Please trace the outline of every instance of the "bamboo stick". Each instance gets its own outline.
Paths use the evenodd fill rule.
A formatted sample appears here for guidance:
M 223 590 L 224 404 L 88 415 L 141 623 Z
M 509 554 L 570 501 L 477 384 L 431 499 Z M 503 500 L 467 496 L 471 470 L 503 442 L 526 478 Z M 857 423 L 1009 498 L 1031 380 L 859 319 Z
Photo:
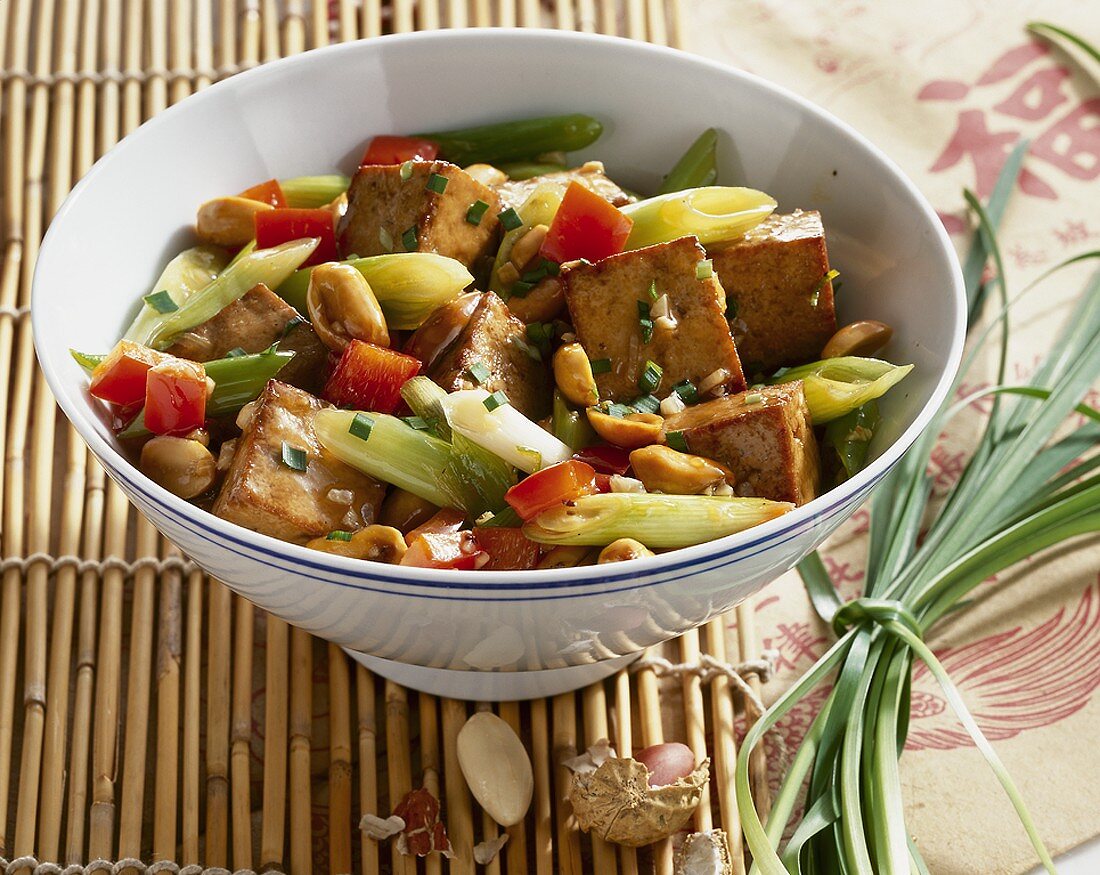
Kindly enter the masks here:
M 755 804 L 762 819 L 766 817 L 771 805 L 770 787 L 768 781 L 766 755 L 762 745 L 758 745 L 749 755 L 749 775 Z M 754 607 L 750 600 L 739 605 L 736 610 L 738 640 L 742 658 L 749 659 L 754 658 L 760 652 L 756 631 Z M 753 675 L 748 678 L 749 686 L 759 698 L 761 692 L 761 684 L 759 676 Z M 746 724 L 745 729 L 746 733 L 755 723 L 758 715 L 752 714 L 745 703 Z
M 694 753 L 696 763 L 700 762 L 708 756 L 705 731 L 705 710 L 700 675 L 688 672 L 683 675 L 682 684 L 686 734 L 687 743 Z M 682 635 L 679 642 L 682 661 L 692 665 L 700 664 L 700 638 L 698 630 L 692 629 Z M 700 797 L 700 801 L 693 818 L 696 831 L 704 831 L 712 828 L 709 784 L 703 786 Z
M 615 746 L 619 755 L 624 757 L 633 755 L 632 712 L 630 686 L 630 673 L 624 669 L 617 673 L 614 678 L 616 723 Z M 636 849 L 623 846 L 619 850 L 620 863 L 623 875 L 638 875 L 638 867 Z
M 541 11 L 538 0 L 519 0 L 520 4 L 520 26 L 525 27 L 540 27 L 542 23 L 541 18 Z
M 683 12 L 681 0 L 665 0 L 668 6 L 671 25 L 669 41 L 668 45 L 678 48 L 684 48 L 684 32 Z
M 552 701 L 553 725 L 553 741 L 550 757 L 556 778 L 554 792 L 557 828 L 558 871 L 564 875 L 581 874 L 580 834 L 571 807 L 565 795 L 571 780 L 571 772 L 563 765 L 563 761 L 577 755 L 576 706 L 573 692 L 555 696 Z
M 526 818 L 508 829 L 509 839 L 505 848 L 509 875 L 517 875 L 527 871 L 527 861 Z M 521 709 L 519 703 L 514 701 L 500 702 L 499 709 L 500 718 L 506 721 L 519 738 L 523 738 L 521 718 Z
M 582 692 L 583 708 L 583 723 L 585 731 L 584 739 L 586 747 L 594 744 L 601 739 L 609 739 L 606 697 L 603 681 L 587 686 Z M 614 872 L 616 868 L 616 853 L 613 845 L 593 835 L 591 839 L 593 864 L 596 872 Z
M 266 62 L 280 58 L 280 25 L 278 11 L 278 5 L 276 0 L 260 0 L 261 61 Z
M 493 24 L 492 10 L 490 0 L 474 0 L 474 26 L 479 27 L 487 27 Z
M 655 674 L 651 668 L 642 668 L 637 674 L 637 685 L 641 723 L 642 746 L 645 747 L 664 742 L 664 737 L 660 707 L 659 685 Z M 669 838 L 656 843 L 652 848 L 657 875 L 672 875 L 672 846 Z M 646 651 L 642 659 L 655 655 L 652 651 Z
M 153 861 L 174 860 L 176 855 L 179 773 L 179 750 L 182 641 L 182 619 L 181 615 L 182 581 L 180 572 L 168 570 L 160 581 L 156 675 L 157 720 L 156 725 L 156 759 L 154 792 Z M 172 549 L 168 555 L 178 556 L 179 552 Z
M 287 763 L 287 718 L 288 684 L 287 680 L 289 625 L 268 614 L 266 621 L 265 712 L 262 820 L 260 862 L 260 868 L 281 867 L 285 843 L 285 818 Z
M 503 28 L 516 27 L 516 13 L 514 0 L 497 0 L 497 18 L 496 25 Z
M 328 45 L 330 41 L 329 32 L 329 4 L 325 2 L 312 2 L 312 20 L 310 30 L 310 42 L 311 48 L 319 47 Z M 346 38 L 341 35 L 341 39 Z
M 439 0 L 417 0 L 415 5 L 416 21 L 416 30 L 434 30 L 440 28 L 440 19 Z M 448 0 L 450 7 L 456 5 L 456 0 Z
M 441 799 L 440 774 L 439 710 L 437 699 L 431 695 L 420 693 L 418 697 L 421 773 L 421 784 L 429 790 L 437 799 Z M 433 854 L 424 859 L 426 875 L 438 875 L 442 870 L 442 857 L 438 854 Z
M 626 35 L 631 39 L 646 41 L 645 0 L 626 0 Z
M 413 4 L 412 0 L 392 0 L 391 10 L 394 32 L 400 33 L 414 31 L 413 10 Z
M 372 674 L 360 664 L 356 667 L 356 686 L 358 721 L 359 799 L 360 814 L 383 815 L 379 807 L 377 777 L 377 731 L 374 678 Z M 380 875 L 378 843 L 363 832 L 361 836 L 361 864 L 364 875 Z
M 200 571 L 194 571 L 188 576 L 186 614 L 186 636 L 184 650 L 184 700 L 181 815 L 182 843 L 180 862 L 185 865 L 199 865 L 200 801 L 201 795 L 200 772 L 200 719 L 203 596 L 205 587 L 205 577 Z
M 351 809 L 352 787 L 352 753 L 351 730 L 350 677 L 347 657 L 338 645 L 329 643 L 327 647 L 328 663 L 330 761 L 329 784 L 330 871 L 335 875 L 352 872 L 352 820 Z
M 573 0 L 557 0 L 554 4 L 556 15 L 556 28 L 570 31 L 575 29 L 575 20 L 573 6 Z
M 360 36 L 364 38 L 376 36 L 382 34 L 382 21 L 381 0 L 362 0 L 360 27 Z
M 667 45 L 668 42 L 664 0 L 647 0 L 648 41 L 661 45 Z
M 289 771 L 290 872 L 294 875 L 309 875 L 312 870 L 311 787 L 310 763 L 312 723 L 312 638 L 308 632 L 295 627 L 291 629 L 291 685 L 290 708 Z
M 386 743 L 389 786 L 389 812 L 393 811 L 412 787 L 412 781 L 409 745 L 409 715 L 406 689 L 388 679 L 384 684 Z M 396 842 L 391 842 L 391 865 L 394 873 L 415 872 L 415 862 L 397 851 Z
M 230 765 L 233 868 L 238 870 L 252 867 L 253 862 L 251 816 L 250 742 L 252 733 L 252 683 L 255 612 L 251 602 L 236 596 L 233 601 L 235 607 L 233 668 L 230 741 Z
M 450 862 L 450 872 L 460 875 L 473 875 L 475 868 L 472 861 L 473 833 L 471 796 L 458 762 L 457 753 L 457 736 L 467 718 L 466 704 L 461 701 L 446 698 L 441 700 L 444 765 L 444 781 L 449 822 L 449 835 L 456 857 Z
M 358 28 L 356 14 L 356 6 L 354 0 L 339 0 L 338 11 L 338 38 L 340 42 L 352 41 L 358 38 Z
M 617 0 L 597 0 L 599 12 L 599 31 L 604 34 L 615 35 L 618 33 L 618 4 Z
M 714 754 L 712 766 L 712 779 L 716 785 L 720 816 L 720 821 L 726 832 L 734 875 L 744 875 L 744 851 L 735 790 L 735 772 L 737 753 L 734 725 L 736 716 L 734 710 L 730 680 L 719 674 L 711 683 L 711 697 L 713 741 Z M 705 626 L 708 652 L 719 662 L 726 662 L 727 656 L 725 637 L 726 614 L 712 620 Z
M 448 19 L 447 23 L 450 28 L 464 28 L 468 26 L 466 0 L 449 0 L 448 7 Z
M 225 867 L 228 861 L 229 788 L 229 730 L 231 658 L 232 594 L 224 585 L 210 578 L 208 589 L 209 608 L 208 623 L 206 758 L 206 820 L 204 864 L 209 867 Z
M 282 19 L 282 40 L 283 54 L 288 55 L 300 53 L 306 49 L 306 26 L 303 4 L 303 0 L 284 0 L 286 7 L 286 12 Z
M 534 808 L 534 850 L 537 875 L 549 875 L 553 870 L 553 842 L 551 760 L 551 750 L 549 740 L 549 720 L 546 698 L 532 700 L 530 707 L 532 738 L 531 742 L 535 789 Z

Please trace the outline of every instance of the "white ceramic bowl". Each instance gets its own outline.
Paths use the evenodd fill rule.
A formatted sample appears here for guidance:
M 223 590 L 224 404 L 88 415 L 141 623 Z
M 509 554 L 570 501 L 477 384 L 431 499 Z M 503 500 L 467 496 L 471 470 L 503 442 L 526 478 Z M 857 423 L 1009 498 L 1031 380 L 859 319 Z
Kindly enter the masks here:
M 407 685 L 439 694 L 480 699 L 532 697 L 573 689 L 608 675 L 642 650 L 721 614 L 790 568 L 849 517 L 928 423 L 958 368 L 964 330 L 963 291 L 955 253 L 934 212 L 915 188 L 881 152 L 845 125 L 802 99 L 753 76 L 683 53 L 625 40 L 552 31 L 460 30 L 385 37 L 313 51 L 232 77 L 161 113 L 105 156 L 76 187 L 51 226 L 40 253 L 34 284 L 33 326 L 40 363 L 62 408 L 107 470 L 154 525 L 205 569 L 262 608 L 345 647 L 372 669 Z M 886 357 L 917 368 L 882 404 L 883 422 L 866 469 L 843 485 L 767 525 L 703 545 L 621 565 L 527 572 L 455 572 L 397 567 L 331 557 L 258 534 L 212 516 L 155 485 L 124 457 L 68 348 L 106 352 L 120 335 L 136 303 L 168 259 L 187 244 L 197 203 L 263 179 L 352 169 L 365 141 L 374 134 L 437 129 L 569 111 L 589 112 L 606 123 L 601 141 L 577 159 L 600 158 L 616 179 L 641 192 L 654 189 L 662 174 L 703 127 L 720 129 L 720 181 L 763 189 L 779 199 L 780 209 L 813 208 L 823 212 L 832 262 L 843 274 L 840 317 L 882 319 L 897 330 Z

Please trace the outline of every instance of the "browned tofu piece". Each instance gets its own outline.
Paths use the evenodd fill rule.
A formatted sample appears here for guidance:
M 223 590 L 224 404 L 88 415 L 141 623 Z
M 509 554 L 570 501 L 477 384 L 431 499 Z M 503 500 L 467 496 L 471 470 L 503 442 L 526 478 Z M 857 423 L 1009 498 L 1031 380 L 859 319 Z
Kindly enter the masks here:
M 820 460 L 802 385 L 800 381 L 772 386 L 765 386 L 692 406 L 665 420 L 665 433 L 680 432 L 686 442 L 688 451 L 723 463 L 736 475 L 736 494 L 804 504 L 816 496 L 820 482 Z
M 560 186 L 563 192 L 571 182 L 576 181 L 615 206 L 620 206 L 634 202 L 635 198 L 621 188 L 605 174 L 602 162 L 590 161 L 577 168 L 533 177 L 525 180 L 509 180 L 493 187 L 501 199 L 502 208 L 518 208 L 538 186 L 549 184 Z
M 338 242 L 341 253 L 363 257 L 410 250 L 402 241 L 406 232 L 413 228 L 418 242 L 412 249 L 448 256 L 470 267 L 490 253 L 497 239 L 498 224 L 496 217 L 501 208 L 496 193 L 454 165 L 443 161 L 411 162 L 411 174 L 408 179 L 401 179 L 401 165 L 368 165 L 360 167 L 348 190 L 348 208 L 339 225 Z M 490 205 L 476 226 L 466 220 L 468 208 L 479 200 Z M 426 187 L 433 173 L 448 180 L 441 194 Z
M 796 211 L 792 214 L 771 216 L 736 242 L 710 251 L 713 264 L 731 304 L 731 328 L 746 373 L 753 375 L 760 373 L 770 374 L 779 368 L 818 360 L 823 347 L 837 329 L 832 282 L 823 280 L 830 269 L 820 214 L 815 211 Z
M 721 385 L 728 391 L 740 391 L 745 385 L 739 358 L 725 318 L 725 293 L 716 276 L 697 279 L 697 266 L 706 256 L 695 237 L 685 237 L 673 241 L 615 255 L 595 263 L 579 262 L 564 265 L 561 274 L 567 304 L 578 339 L 591 361 L 610 360 L 610 371 L 596 375 L 601 400 L 628 401 L 639 395 L 639 378 L 649 360 L 664 369 L 660 386 L 655 394 L 664 398 L 674 385 L 685 379 L 697 383 L 722 368 L 729 375 Z M 655 319 L 651 340 L 643 344 L 639 304 L 656 306 L 650 290 L 659 298 L 667 294 L 673 326 Z
M 475 388 L 479 386 L 490 392 L 504 391 L 513 407 L 536 421 L 549 413 L 552 394 L 548 365 L 538 357 L 538 350 L 527 340 L 525 324 L 509 312 L 507 305 L 493 292 L 483 294 L 462 330 L 444 352 L 437 357 L 428 370 L 428 375 L 447 391 Z M 476 363 L 482 363 L 488 370 L 491 377 L 479 384 L 468 371 Z
M 263 534 L 299 543 L 338 530 L 355 531 L 374 522 L 386 489 L 385 485 L 337 460 L 320 444 L 312 429 L 313 414 L 328 405 L 302 390 L 272 379 L 258 399 L 251 419 L 246 425 L 212 511 L 218 516 Z M 302 472 L 287 466 L 282 459 L 283 442 L 306 452 L 307 468 Z
M 278 341 L 280 350 L 295 352 L 295 357 L 279 372 L 279 379 L 310 391 L 318 389 L 323 382 L 328 351 L 307 322 L 303 320 L 295 309 L 263 284 L 257 284 L 238 300 L 222 309 L 217 315 L 179 336 L 167 352 L 199 363 L 225 357 L 231 350 L 239 348 L 248 353 L 260 353 Z

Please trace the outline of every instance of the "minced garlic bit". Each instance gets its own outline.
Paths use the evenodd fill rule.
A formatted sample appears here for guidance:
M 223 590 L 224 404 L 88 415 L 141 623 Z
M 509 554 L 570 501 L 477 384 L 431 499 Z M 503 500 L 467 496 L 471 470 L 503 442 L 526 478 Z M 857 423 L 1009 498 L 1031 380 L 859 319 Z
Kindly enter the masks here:
M 576 334 L 570 331 L 562 333 L 561 340 L 562 344 L 567 344 L 576 342 Z
M 646 493 L 645 485 L 637 479 L 614 474 L 610 478 L 610 488 L 613 493 Z
M 327 493 L 328 500 L 336 504 L 343 505 L 350 505 L 354 498 L 354 493 L 348 489 L 341 489 L 333 487 L 329 489 Z
M 727 482 L 724 481 L 709 488 L 708 494 L 716 496 L 725 497 L 734 496 L 734 488 Z
M 672 316 L 671 305 L 667 293 L 658 297 L 651 307 L 650 312 L 654 319 Z
M 718 368 L 703 379 L 697 386 L 697 390 L 700 395 L 707 394 L 720 387 L 728 381 L 730 374 L 728 370 L 724 368 Z
M 668 417 L 683 411 L 686 407 L 685 403 L 678 393 L 674 391 L 660 403 L 660 411 L 663 416 Z
M 378 236 L 379 238 L 379 243 L 386 252 L 393 252 L 394 244 L 391 233 L 385 228 L 379 228 Z

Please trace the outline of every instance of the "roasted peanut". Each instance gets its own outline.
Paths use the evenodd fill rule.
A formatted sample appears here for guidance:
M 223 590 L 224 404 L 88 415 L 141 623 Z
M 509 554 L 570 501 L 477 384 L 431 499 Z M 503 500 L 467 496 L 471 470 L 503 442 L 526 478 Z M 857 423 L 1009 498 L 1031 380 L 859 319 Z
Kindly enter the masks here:
M 477 163 L 463 168 L 466 173 L 477 181 L 486 186 L 491 187 L 499 185 L 507 181 L 508 177 L 506 173 L 491 165 L 482 163 Z
M 607 442 L 626 449 L 634 449 L 656 443 L 660 440 L 664 419 L 658 415 L 647 413 L 633 413 L 623 417 L 615 417 L 605 413 L 594 407 L 589 407 L 586 411 L 590 424 L 599 436 Z
M 632 538 L 620 538 L 603 548 L 599 555 L 598 564 L 605 564 L 648 557 L 656 555 L 644 545 Z
M 406 534 L 436 514 L 440 508 L 406 490 L 394 487 L 383 501 L 379 515 L 379 522 L 397 529 Z
M 201 205 L 197 214 L 196 227 L 197 234 L 202 242 L 229 247 L 240 247 L 251 241 L 255 235 L 255 214 L 274 209 L 270 204 L 237 196 L 229 196 L 212 199 Z
M 589 407 L 599 403 L 599 395 L 589 359 L 580 343 L 570 343 L 560 347 L 553 355 L 552 364 L 556 385 L 564 397 L 573 404 L 584 407 Z
M 544 224 L 536 224 L 514 242 L 509 261 L 520 271 L 536 257 L 548 233 L 548 226 Z
M 631 451 L 630 460 L 636 477 L 642 481 L 648 491 L 656 491 L 668 494 L 700 494 L 723 483 L 732 484 L 735 476 L 727 467 L 710 459 L 678 451 L 664 445 L 651 445 Z
M 359 271 L 347 264 L 328 263 L 316 266 L 311 273 L 306 302 L 313 329 L 325 345 L 340 353 L 353 338 L 382 346 L 389 346 L 389 335 L 384 315 L 367 281 Z
M 458 763 L 472 794 L 484 810 L 500 825 L 509 827 L 522 821 L 530 805 L 533 792 L 533 773 L 530 759 L 520 739 L 506 721 L 490 712 L 482 711 L 471 716 L 458 733 L 456 742 Z
M 317 538 L 308 542 L 306 546 L 312 549 L 345 557 L 394 564 L 399 563 L 407 549 L 404 537 L 400 531 L 390 526 L 374 524 L 352 534 L 349 540 L 323 538 Z
M 157 436 L 148 441 L 142 449 L 139 466 L 144 473 L 160 485 L 182 498 L 191 499 L 203 493 L 213 485 L 216 475 L 216 459 L 207 447 L 197 440 L 168 436 Z
M 649 772 L 648 784 L 652 787 L 666 786 L 690 775 L 695 769 L 695 756 L 690 748 L 680 742 L 668 742 L 652 745 L 642 750 L 634 758 L 645 765 Z
M 565 308 L 565 298 L 562 284 L 556 276 L 547 276 L 541 280 L 523 296 L 513 295 L 507 299 L 507 304 L 511 312 L 524 323 L 543 322 L 550 322 L 562 314 Z
M 889 325 L 875 320 L 861 320 L 849 324 L 839 329 L 826 344 L 821 353 L 822 358 L 831 358 L 847 356 L 871 356 L 887 345 L 892 337 L 893 331 Z
M 482 292 L 468 292 L 435 309 L 409 339 L 403 351 L 423 362 L 422 372 L 428 372 L 438 358 L 464 330 L 476 308 L 482 299 Z

